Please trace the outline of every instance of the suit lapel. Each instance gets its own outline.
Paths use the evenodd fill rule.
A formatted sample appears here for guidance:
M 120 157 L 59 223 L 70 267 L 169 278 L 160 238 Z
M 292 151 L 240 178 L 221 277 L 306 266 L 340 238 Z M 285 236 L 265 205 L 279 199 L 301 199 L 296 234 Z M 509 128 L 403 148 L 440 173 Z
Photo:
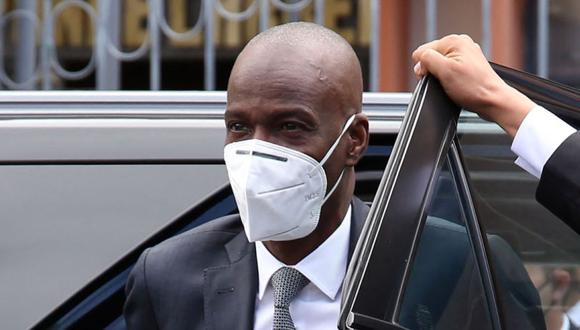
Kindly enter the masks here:
M 369 207 L 366 204 L 356 197 L 354 197 L 352 201 L 352 208 L 351 231 L 349 245 L 348 258 L 349 263 L 353 255 L 355 248 L 360 236 L 369 211 Z
M 354 196 L 352 203 L 352 213 L 351 232 L 349 245 L 348 260 L 349 265 L 348 266 L 343 283 L 341 297 L 341 308 L 340 319 L 338 323 L 338 328 L 343 329 L 346 322 L 346 314 L 343 310 L 345 302 L 348 293 L 352 288 L 348 285 L 353 283 L 351 283 L 350 279 L 360 256 L 354 254 L 357 243 L 363 234 L 364 227 L 370 208 L 359 199 Z
M 206 269 L 204 273 L 205 278 L 204 293 L 204 316 L 209 329 L 219 330 L 224 329 L 244 329 L 251 330 L 253 326 L 254 313 L 258 276 L 254 244 L 250 244 L 242 231 L 229 242 L 225 246 L 230 263 L 226 265 Z

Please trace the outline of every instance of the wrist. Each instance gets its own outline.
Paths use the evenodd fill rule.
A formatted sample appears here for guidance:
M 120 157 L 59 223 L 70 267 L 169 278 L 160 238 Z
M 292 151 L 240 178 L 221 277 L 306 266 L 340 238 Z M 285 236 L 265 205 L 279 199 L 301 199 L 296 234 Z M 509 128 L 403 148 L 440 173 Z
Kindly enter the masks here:
M 523 120 L 535 105 L 529 98 L 512 87 L 504 83 L 503 86 L 499 86 L 493 93 L 490 93 L 490 97 L 487 103 L 489 108 L 485 110 L 490 120 L 495 122 L 504 129 L 511 138 L 514 138 Z

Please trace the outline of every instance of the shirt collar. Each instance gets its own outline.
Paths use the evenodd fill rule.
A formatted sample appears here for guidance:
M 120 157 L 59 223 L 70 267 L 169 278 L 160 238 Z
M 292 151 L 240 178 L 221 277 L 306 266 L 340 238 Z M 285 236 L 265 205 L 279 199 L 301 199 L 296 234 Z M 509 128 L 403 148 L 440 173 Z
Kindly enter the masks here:
M 318 247 L 297 264 L 291 267 L 296 268 L 330 299 L 334 300 L 342 284 L 346 271 L 347 264 L 349 243 L 351 218 L 351 207 L 350 205 L 343 220 L 337 229 Z M 274 257 L 267 249 L 262 242 L 258 241 L 256 244 L 256 252 L 259 280 L 258 299 L 262 299 L 272 276 L 277 270 L 286 265 Z

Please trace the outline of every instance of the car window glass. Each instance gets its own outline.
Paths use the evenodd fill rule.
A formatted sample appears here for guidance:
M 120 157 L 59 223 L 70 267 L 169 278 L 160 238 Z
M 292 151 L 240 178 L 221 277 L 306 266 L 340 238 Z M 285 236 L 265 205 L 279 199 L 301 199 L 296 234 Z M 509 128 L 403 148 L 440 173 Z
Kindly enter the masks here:
M 419 238 L 419 243 L 405 291 L 399 317 L 399 324 L 409 329 L 492 329 L 491 321 L 480 273 L 466 227 L 464 212 L 458 194 L 458 190 L 447 161 L 437 181 L 426 221 Z
M 479 218 L 487 232 L 488 236 L 498 237 L 514 251 L 516 256 L 525 266 L 524 270 L 532 281 L 534 289 L 540 301 L 538 308 L 543 314 L 544 323 L 535 328 L 560 329 L 569 329 L 565 323 L 571 323 L 576 328 L 580 327 L 580 240 L 578 235 L 536 201 L 535 196 L 538 180 L 514 164 L 515 156 L 510 150 L 510 141 L 498 130 L 498 134 L 465 134 L 461 140 L 464 150 L 464 158 L 471 177 L 473 195 L 478 207 Z M 504 261 L 504 256 L 500 254 L 490 254 L 498 293 L 513 291 L 511 296 L 499 295 L 501 312 L 505 320 L 514 319 L 514 311 L 509 308 L 510 299 L 521 300 L 525 298 L 518 294 L 518 289 L 526 284 L 507 276 L 497 265 Z

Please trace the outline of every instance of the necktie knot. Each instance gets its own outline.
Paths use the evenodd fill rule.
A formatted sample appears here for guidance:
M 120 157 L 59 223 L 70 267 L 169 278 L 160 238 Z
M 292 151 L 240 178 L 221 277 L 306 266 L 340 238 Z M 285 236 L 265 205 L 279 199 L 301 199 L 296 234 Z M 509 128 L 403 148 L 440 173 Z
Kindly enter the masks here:
M 282 267 L 273 274 L 271 278 L 271 283 L 274 290 L 274 305 L 275 309 L 274 322 L 274 329 L 294 329 L 294 325 L 289 312 L 289 307 L 290 303 L 295 297 L 309 282 L 309 281 L 304 275 L 294 268 L 286 267 Z

